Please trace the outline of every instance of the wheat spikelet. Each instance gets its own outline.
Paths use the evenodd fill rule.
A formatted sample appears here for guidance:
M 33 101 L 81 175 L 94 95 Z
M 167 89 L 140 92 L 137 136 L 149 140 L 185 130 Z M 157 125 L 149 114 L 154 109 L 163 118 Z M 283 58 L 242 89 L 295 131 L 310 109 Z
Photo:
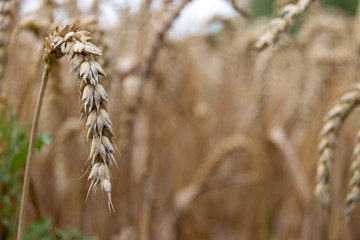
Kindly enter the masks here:
M 82 105 L 81 110 L 81 119 L 86 118 L 87 138 L 91 143 L 91 149 L 90 154 L 86 162 L 90 173 L 88 179 L 92 180 L 89 191 L 92 187 L 95 191 L 99 184 L 107 194 L 109 210 L 114 209 L 111 199 L 111 189 L 109 165 L 116 163 L 113 155 L 114 149 L 112 139 L 114 135 L 112 131 L 111 122 L 107 112 L 107 107 L 109 99 L 98 78 L 106 75 L 100 65 L 94 60 L 94 56 L 101 56 L 101 51 L 94 45 L 87 41 L 91 38 L 89 33 L 85 31 L 79 31 L 79 27 L 77 23 L 69 23 L 63 28 L 57 27 L 54 33 L 45 39 L 44 59 L 46 62 L 53 61 L 67 54 L 70 61 L 71 69 L 74 73 L 74 79 L 76 83 L 80 85 L 80 97 Z
M 255 47 L 257 51 L 261 51 L 271 45 L 274 45 L 277 41 L 282 33 L 283 33 L 293 25 L 293 23 L 298 15 L 304 12 L 309 5 L 313 0 L 300 0 L 295 4 L 289 4 L 285 6 L 281 9 L 279 13 L 282 16 L 272 20 L 264 34 L 260 37 L 258 41 L 256 42 Z
M 358 84 L 353 88 L 340 97 L 337 104 L 329 111 L 325 118 L 325 123 L 320 133 L 320 142 L 318 146 L 318 151 L 320 156 L 318 161 L 315 194 L 322 206 L 326 206 L 330 203 L 329 186 L 330 168 L 334 158 L 334 153 L 336 146 L 337 140 L 339 133 L 344 121 L 354 108 L 359 104 L 360 100 L 360 85 Z
M 101 58 L 96 58 L 97 61 L 102 67 L 106 73 L 111 76 L 112 75 L 111 73 L 112 57 L 110 53 L 110 49 L 111 43 L 110 45 L 109 40 L 104 30 L 100 28 L 98 20 L 95 16 L 88 16 L 88 17 L 80 19 L 79 25 L 85 30 L 92 33 L 92 41 L 98 48 L 102 50 L 102 54 Z M 103 80 L 103 84 L 106 90 L 110 87 L 111 80 L 108 75 L 105 82 Z M 94 1 L 94 6 L 97 5 Z

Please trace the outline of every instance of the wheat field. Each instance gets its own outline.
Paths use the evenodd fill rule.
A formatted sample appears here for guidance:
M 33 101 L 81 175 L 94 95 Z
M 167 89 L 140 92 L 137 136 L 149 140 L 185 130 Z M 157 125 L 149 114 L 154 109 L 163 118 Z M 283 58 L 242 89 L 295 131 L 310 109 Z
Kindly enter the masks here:
M 101 21 L 102 7 L 110 1 L 94 0 L 88 9 L 79 1 L 43 0 L 39 9 L 31 13 L 23 13 L 30 1 L 0 0 L 0 240 L 28 239 L 171 240 L 275 240 L 360 239 L 360 229 L 356 226 L 360 220 L 360 113 L 358 107 L 360 100 L 360 1 L 348 0 L 336 5 L 327 0 L 286 0 L 262 1 L 222 0 L 236 12 L 231 18 L 215 15 L 206 22 L 205 30 L 178 37 L 172 34 L 174 24 L 188 6 L 198 0 L 143 0 L 135 12 L 127 3 L 117 6 L 117 24 L 110 27 Z M 264 17 L 258 12 L 270 5 L 271 16 Z

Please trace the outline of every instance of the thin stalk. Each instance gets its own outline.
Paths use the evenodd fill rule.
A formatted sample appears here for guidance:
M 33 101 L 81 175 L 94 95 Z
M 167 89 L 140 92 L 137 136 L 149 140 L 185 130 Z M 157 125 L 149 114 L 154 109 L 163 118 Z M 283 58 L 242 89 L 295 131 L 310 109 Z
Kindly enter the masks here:
M 25 174 L 22 192 L 22 196 L 20 212 L 17 240 L 22 240 L 24 233 L 24 226 L 27 207 L 29 190 L 30 176 L 31 172 L 32 158 L 34 147 L 35 142 L 37 134 L 39 120 L 42 102 L 44 97 L 46 87 L 48 78 L 51 68 L 51 63 L 46 63 L 42 76 L 40 90 L 37 101 L 35 113 L 32 126 L 30 140 L 27 157 L 26 163 Z

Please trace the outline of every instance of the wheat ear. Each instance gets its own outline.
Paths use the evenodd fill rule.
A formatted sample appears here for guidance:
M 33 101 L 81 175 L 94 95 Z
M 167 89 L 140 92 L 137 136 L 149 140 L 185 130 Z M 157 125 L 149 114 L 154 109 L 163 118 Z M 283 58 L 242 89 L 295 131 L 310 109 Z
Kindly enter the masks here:
M 320 133 L 320 142 L 318 146 L 318 151 L 320 156 L 318 161 L 315 194 L 322 206 L 327 206 L 330 201 L 329 186 L 330 168 L 332 164 L 334 158 L 334 154 L 339 133 L 344 121 L 354 108 L 359 104 L 360 100 L 360 83 L 340 97 L 337 103 L 331 109 L 325 117 L 325 123 Z
M 292 26 L 297 16 L 305 11 L 312 1 L 316 0 L 300 0 L 295 4 L 288 4 L 281 8 L 279 12 L 280 16 L 272 20 L 264 33 L 255 44 L 255 48 L 257 51 L 261 51 L 268 47 L 268 46 L 273 45 L 277 42 L 281 34 L 282 34 Z
M 107 107 L 109 100 L 107 95 L 103 87 L 100 82 L 100 76 L 107 76 L 102 68 L 94 59 L 95 56 L 101 56 L 101 51 L 94 45 L 87 41 L 91 38 L 89 33 L 85 31 L 80 31 L 77 23 L 69 23 L 63 28 L 57 27 L 54 33 L 45 39 L 45 55 L 55 55 L 57 59 L 67 54 L 70 61 L 71 70 L 74 71 L 74 80 L 80 87 L 81 111 L 81 119 L 86 118 L 87 138 L 91 143 L 91 149 L 90 154 L 86 162 L 90 173 L 88 178 L 91 182 L 89 192 L 92 187 L 95 191 L 99 184 L 102 190 L 107 194 L 109 210 L 114 210 L 111 198 L 111 189 L 109 165 L 116 163 L 113 155 L 114 151 L 113 140 L 112 124 L 107 111 Z
M 356 145 L 354 149 L 353 156 L 353 161 L 351 165 L 350 170 L 352 174 L 352 178 L 350 180 L 349 185 L 349 189 L 345 202 L 345 213 L 347 220 L 350 220 L 352 214 L 356 206 L 360 200 L 360 129 L 357 134 L 356 141 Z

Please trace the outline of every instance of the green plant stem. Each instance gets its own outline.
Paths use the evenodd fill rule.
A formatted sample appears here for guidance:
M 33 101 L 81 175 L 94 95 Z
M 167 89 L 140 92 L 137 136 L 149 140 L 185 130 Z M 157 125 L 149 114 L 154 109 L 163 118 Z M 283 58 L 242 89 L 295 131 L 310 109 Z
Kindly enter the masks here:
M 24 233 L 24 226 L 27 207 L 29 190 L 30 176 L 31 172 L 32 158 L 36 138 L 37 134 L 39 120 L 42 102 L 44 97 L 46 87 L 48 78 L 51 68 L 51 63 L 46 63 L 42 76 L 40 90 L 37 101 L 35 113 L 32 126 L 30 140 L 27 157 L 26 164 L 24 182 L 23 181 L 22 197 L 20 211 L 17 240 L 22 240 Z

